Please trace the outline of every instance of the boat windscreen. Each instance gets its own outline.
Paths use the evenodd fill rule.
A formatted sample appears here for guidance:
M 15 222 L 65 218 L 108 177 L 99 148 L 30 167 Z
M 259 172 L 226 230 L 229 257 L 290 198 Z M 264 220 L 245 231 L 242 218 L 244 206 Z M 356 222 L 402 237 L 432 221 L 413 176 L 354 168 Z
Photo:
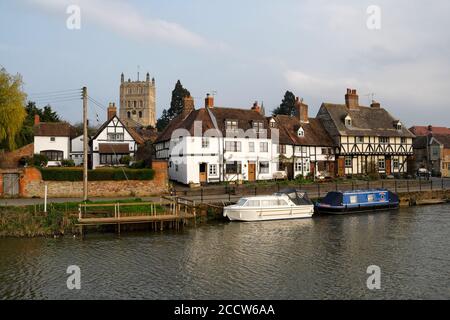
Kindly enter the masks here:
M 306 193 L 297 191 L 298 190 L 292 189 L 285 192 L 282 191 L 281 193 L 286 194 L 294 204 L 299 205 L 311 205 L 313 204 L 309 198 L 308 197 Z

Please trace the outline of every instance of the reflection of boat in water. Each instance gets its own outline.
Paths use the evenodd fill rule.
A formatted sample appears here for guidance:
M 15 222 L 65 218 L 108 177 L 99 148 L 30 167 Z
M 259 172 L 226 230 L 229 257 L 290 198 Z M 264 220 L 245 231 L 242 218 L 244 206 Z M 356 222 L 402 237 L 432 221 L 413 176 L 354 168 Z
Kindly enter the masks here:
M 313 204 L 305 192 L 298 191 L 294 189 L 286 189 L 269 196 L 265 196 L 245 197 L 240 199 L 237 204 L 225 207 L 224 210 L 224 216 L 233 221 L 258 221 L 277 220 L 288 219 L 311 218 L 314 212 L 314 206 Z
M 382 210 L 393 209 L 397 209 L 399 206 L 399 200 L 397 194 L 385 189 L 374 189 L 370 190 L 362 190 L 339 192 L 329 192 L 323 200 L 317 203 L 315 207 L 317 212 L 329 214 L 341 214 L 359 212 Z

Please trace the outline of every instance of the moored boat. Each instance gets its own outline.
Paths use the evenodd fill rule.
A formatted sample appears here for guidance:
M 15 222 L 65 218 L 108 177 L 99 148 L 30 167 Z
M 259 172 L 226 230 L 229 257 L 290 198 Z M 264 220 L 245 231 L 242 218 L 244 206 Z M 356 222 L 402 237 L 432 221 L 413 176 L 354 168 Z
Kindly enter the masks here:
M 248 222 L 257 221 L 278 220 L 291 219 L 310 218 L 314 213 L 314 205 L 305 192 L 298 191 L 294 189 L 286 189 L 269 196 L 264 196 L 246 197 L 242 198 L 234 205 L 228 206 L 224 208 L 224 216 L 229 218 L 232 221 L 241 221 Z
M 359 190 L 339 192 L 329 192 L 325 198 L 319 202 L 316 203 L 315 208 L 318 213 L 333 214 L 342 214 L 359 212 L 383 210 L 396 209 L 399 207 L 399 198 L 396 194 L 386 189 L 372 189 L 368 190 Z

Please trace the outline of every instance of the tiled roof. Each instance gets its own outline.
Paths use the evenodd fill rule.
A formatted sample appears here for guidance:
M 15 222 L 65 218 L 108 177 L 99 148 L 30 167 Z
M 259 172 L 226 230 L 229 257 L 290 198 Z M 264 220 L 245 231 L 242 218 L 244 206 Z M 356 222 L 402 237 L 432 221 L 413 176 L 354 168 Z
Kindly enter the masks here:
M 392 116 L 383 108 L 376 108 L 360 106 L 357 110 L 349 110 L 346 105 L 340 104 L 323 103 L 321 107 L 325 108 L 332 118 L 334 124 L 341 135 L 368 136 L 413 137 L 415 136 L 407 129 L 403 125 L 401 130 L 396 130 L 393 123 L 398 120 Z M 352 126 L 348 128 L 345 124 L 344 119 L 348 114 L 352 120 Z
M 444 148 L 449 149 L 450 149 L 450 134 L 433 134 L 433 137 L 439 142 L 444 145 Z
M 34 126 L 34 136 L 40 136 L 63 137 L 71 137 L 71 138 L 75 137 L 75 130 L 69 123 L 63 122 L 42 122 Z
M 330 147 L 334 146 L 334 142 L 325 129 L 319 119 L 309 118 L 309 123 L 301 123 L 297 117 L 284 115 L 278 115 L 273 118 L 275 119 L 279 130 L 280 142 L 282 144 L 289 144 L 309 146 L 326 146 Z M 304 137 L 298 137 L 298 131 L 301 126 L 305 133 Z
M 414 126 L 409 129 L 413 134 L 415 134 L 417 136 L 425 136 L 431 133 L 436 134 L 450 134 L 450 128 L 443 127 L 439 127 L 431 126 L 431 131 L 428 129 L 430 129 L 429 126 Z
M 100 143 L 99 146 L 99 153 L 113 154 L 120 153 L 128 153 L 130 152 L 128 143 L 124 143 L 120 144 L 118 143 L 114 144 L 110 143 Z

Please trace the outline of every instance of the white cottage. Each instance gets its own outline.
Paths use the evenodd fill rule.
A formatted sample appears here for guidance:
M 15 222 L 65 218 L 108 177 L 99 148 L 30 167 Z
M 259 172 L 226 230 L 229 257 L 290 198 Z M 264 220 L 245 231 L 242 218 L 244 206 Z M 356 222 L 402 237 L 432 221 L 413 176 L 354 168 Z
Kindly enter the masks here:
M 70 158 L 70 151 L 71 139 L 74 135 L 74 129 L 69 123 L 61 122 L 50 123 L 48 122 L 40 122 L 39 116 L 35 115 L 34 136 L 34 154 L 40 154 L 45 155 L 48 159 L 48 166 L 60 166 L 62 160 Z
M 138 144 L 142 143 L 142 140 L 133 129 L 127 128 L 117 116 L 115 107 L 111 105 L 108 109 L 108 119 L 98 130 L 89 143 L 92 155 L 92 168 L 95 169 L 101 167 L 117 166 L 121 164 L 120 161 L 124 156 L 134 156 L 137 150 Z
M 194 107 L 194 100 L 191 96 L 184 99 L 184 111 L 172 121 L 155 142 L 156 158 L 167 160 L 169 164 L 169 175 L 171 179 L 186 184 L 194 184 L 225 181 L 249 181 L 274 179 L 275 168 L 272 164 L 277 158 L 272 145 L 272 130 L 269 129 L 267 119 L 262 115 L 260 107 L 256 104 L 250 109 L 244 109 L 226 108 L 214 106 L 214 100 L 212 96 L 208 95 L 205 100 L 205 107 L 197 110 Z

